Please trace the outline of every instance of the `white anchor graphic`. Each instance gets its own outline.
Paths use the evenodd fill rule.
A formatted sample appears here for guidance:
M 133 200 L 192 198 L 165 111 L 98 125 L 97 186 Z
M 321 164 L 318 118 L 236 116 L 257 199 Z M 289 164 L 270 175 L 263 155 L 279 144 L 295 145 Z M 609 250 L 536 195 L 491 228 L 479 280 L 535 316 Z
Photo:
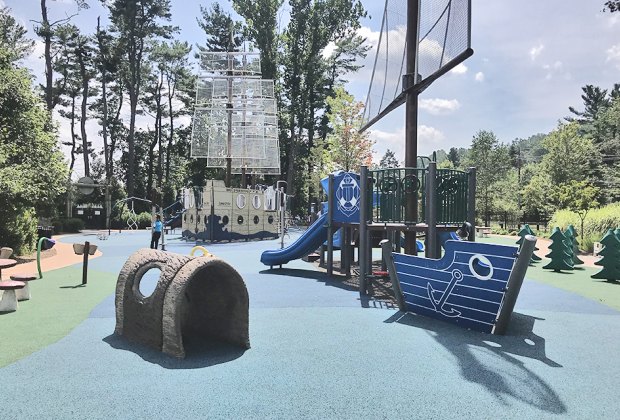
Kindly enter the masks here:
M 457 269 L 452 271 L 452 277 L 450 282 L 439 300 L 435 300 L 434 294 L 439 292 L 434 290 L 430 283 L 427 284 L 428 295 L 436 311 L 448 317 L 457 317 L 461 315 L 461 312 L 453 308 L 444 308 L 445 303 L 451 294 L 455 286 L 459 282 L 463 279 L 463 275 L 461 271 Z

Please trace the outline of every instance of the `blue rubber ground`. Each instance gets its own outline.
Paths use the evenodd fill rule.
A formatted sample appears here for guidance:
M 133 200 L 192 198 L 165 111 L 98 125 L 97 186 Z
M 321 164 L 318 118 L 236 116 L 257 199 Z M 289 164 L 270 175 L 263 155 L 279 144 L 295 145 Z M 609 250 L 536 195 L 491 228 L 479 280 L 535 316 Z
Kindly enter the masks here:
M 618 354 L 620 313 L 590 300 L 531 281 L 525 281 L 508 335 L 502 337 L 473 332 L 418 316 L 404 315 L 375 303 L 360 301 L 356 290 L 351 290 L 313 270 L 312 265 L 298 260 L 286 266 L 291 269 L 269 272 L 258 262 L 261 251 L 278 247 L 277 241 L 205 245 L 212 252 L 231 263 L 244 276 L 250 295 L 250 335 L 252 348 L 246 351 L 224 346 L 206 349 L 202 343 L 188 343 L 188 358 L 176 360 L 144 347 L 131 345 L 114 335 L 114 312 L 112 296 L 93 310 L 91 317 L 58 342 L 0 370 L 0 381 L 4 398 L 1 418 L 123 419 L 136 418 L 410 418 L 433 419 L 462 418 L 555 418 L 570 419 L 616 418 L 620 405 L 616 394 L 620 365 Z M 91 261 L 91 268 L 117 274 L 126 257 L 141 244 L 149 245 L 147 232 L 115 235 L 99 243 L 105 256 Z M 193 245 L 170 240 L 171 250 L 187 254 Z M 84 236 L 64 241 L 84 241 Z

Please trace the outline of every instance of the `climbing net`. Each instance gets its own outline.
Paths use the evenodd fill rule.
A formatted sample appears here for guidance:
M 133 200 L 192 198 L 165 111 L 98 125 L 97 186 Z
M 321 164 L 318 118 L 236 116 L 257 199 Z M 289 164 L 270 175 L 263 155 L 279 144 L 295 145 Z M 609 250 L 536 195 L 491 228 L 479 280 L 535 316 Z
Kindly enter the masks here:
M 403 86 L 403 77 L 407 72 L 406 66 L 408 53 L 416 55 L 416 77 L 412 82 L 419 93 L 439 77 L 471 55 L 471 0 L 420 0 L 418 32 L 418 45 L 411 49 L 407 44 L 407 0 L 386 0 L 378 43 L 375 48 L 375 60 L 366 102 L 364 117 L 365 124 L 364 129 L 368 128 L 392 110 L 404 103 Z

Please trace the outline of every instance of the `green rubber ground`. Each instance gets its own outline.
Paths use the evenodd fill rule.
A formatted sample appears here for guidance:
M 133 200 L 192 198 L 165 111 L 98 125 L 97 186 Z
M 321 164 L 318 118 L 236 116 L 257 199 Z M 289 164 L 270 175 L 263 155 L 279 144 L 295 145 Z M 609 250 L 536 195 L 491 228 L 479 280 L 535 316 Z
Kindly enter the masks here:
M 18 360 L 61 339 L 87 318 L 92 309 L 107 296 L 114 292 L 116 277 L 110 274 L 89 270 L 88 277 L 88 284 L 80 287 L 82 280 L 82 272 L 81 267 L 68 267 L 44 273 L 43 279 L 31 282 L 31 300 L 19 302 L 19 310 L 9 313 L 0 313 L 0 337 L 2 337 L 2 350 L 0 354 L 0 368 Z
M 538 252 L 539 256 L 543 257 L 542 261 L 532 264 L 528 269 L 526 276 L 529 279 L 556 287 L 582 296 L 596 301 L 620 311 L 620 283 L 612 283 L 591 278 L 590 276 L 601 270 L 600 269 L 580 266 L 576 269 L 572 271 L 555 272 L 551 270 L 545 270 L 541 268 L 550 261 Z M 494 243 L 504 245 L 516 245 L 517 237 L 513 240 L 503 237 L 491 237 L 487 238 L 476 238 L 476 241 L 487 243 Z

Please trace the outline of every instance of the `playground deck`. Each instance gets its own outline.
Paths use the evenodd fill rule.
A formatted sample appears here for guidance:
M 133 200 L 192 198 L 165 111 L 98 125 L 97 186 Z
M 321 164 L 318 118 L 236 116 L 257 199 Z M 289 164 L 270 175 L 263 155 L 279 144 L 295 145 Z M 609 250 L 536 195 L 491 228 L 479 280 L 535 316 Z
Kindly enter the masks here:
M 3 418 L 10 418 L 278 418 L 478 418 L 613 418 L 620 407 L 615 389 L 620 363 L 614 356 L 619 338 L 620 311 L 582 294 L 592 284 L 612 297 L 618 286 L 589 280 L 589 268 L 549 280 L 536 268 L 529 270 L 508 335 L 502 337 L 464 330 L 439 321 L 403 314 L 380 301 L 360 299 L 357 288 L 339 278 L 331 279 L 308 263 L 296 259 L 282 269 L 269 271 L 258 261 L 263 250 L 279 248 L 278 240 L 206 246 L 212 252 L 234 265 L 244 278 L 250 295 L 250 333 L 252 348 L 246 351 L 222 345 L 206 348 L 203 343 L 192 343 L 185 360 L 174 359 L 145 347 L 130 344 L 114 334 L 114 289 L 117 275 L 128 254 L 149 243 L 149 232 L 113 234 L 107 241 L 98 241 L 95 236 L 80 235 L 59 239 L 65 243 L 89 241 L 99 245 L 102 255 L 90 261 L 89 285 L 75 288 L 81 281 L 81 264 L 73 265 L 44 273 L 44 279 L 32 283 L 33 300 L 21 303 L 17 312 L 0 315 L 0 334 L 3 338 L 0 379 L 4 391 Z M 194 244 L 167 237 L 168 250 L 188 254 Z M 582 288 L 571 292 L 545 283 L 569 282 Z

